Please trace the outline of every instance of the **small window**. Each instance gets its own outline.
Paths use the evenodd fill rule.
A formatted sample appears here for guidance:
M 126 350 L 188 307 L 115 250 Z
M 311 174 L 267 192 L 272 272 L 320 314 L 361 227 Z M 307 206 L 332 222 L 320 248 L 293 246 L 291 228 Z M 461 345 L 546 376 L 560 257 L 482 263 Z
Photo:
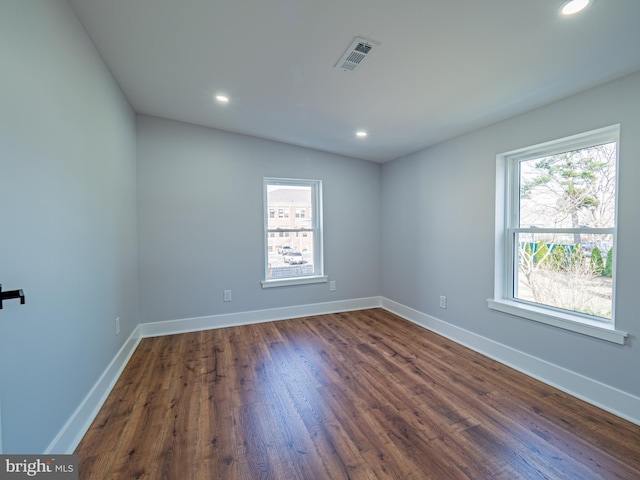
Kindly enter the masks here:
M 498 223 L 496 258 L 496 292 L 491 307 L 514 314 L 579 331 L 592 331 L 592 327 L 614 330 L 614 293 L 615 283 L 617 168 L 619 127 L 616 126 L 504 154 L 498 156 L 498 197 L 503 205 L 497 205 Z M 572 328 L 576 323 L 590 328 Z
M 323 269 L 322 226 L 322 201 L 321 182 L 314 180 L 301 180 L 264 178 L 265 225 L 265 279 L 262 283 L 263 287 L 268 287 L 306 283 L 327 282 Z M 277 211 L 277 216 L 270 213 Z

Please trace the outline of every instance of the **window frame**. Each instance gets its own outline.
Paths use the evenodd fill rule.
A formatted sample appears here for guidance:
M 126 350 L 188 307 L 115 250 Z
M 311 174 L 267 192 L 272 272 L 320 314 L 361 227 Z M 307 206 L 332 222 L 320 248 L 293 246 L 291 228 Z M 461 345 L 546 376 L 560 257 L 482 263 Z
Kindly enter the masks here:
M 328 278 L 324 273 L 323 230 L 323 209 L 322 180 L 264 177 L 263 182 L 263 206 L 264 232 L 263 236 L 264 242 L 264 279 L 261 283 L 262 288 L 266 288 L 317 283 L 326 283 Z M 276 278 L 268 278 L 269 265 L 268 246 L 269 233 L 276 232 L 284 232 L 289 236 L 290 232 L 304 232 L 312 235 L 314 256 L 313 260 L 314 270 L 313 274 L 307 275 Z M 284 229 L 272 230 L 268 228 L 269 214 L 268 187 L 273 185 L 284 186 L 311 187 L 311 211 L 313 212 L 310 229 Z
M 499 154 L 496 158 L 496 217 L 494 298 L 488 300 L 489 308 L 538 322 L 620 344 L 624 344 L 627 333 L 615 329 L 615 296 L 617 243 L 618 177 L 620 134 L 620 125 L 615 125 Z M 514 297 L 515 272 L 518 267 L 517 261 L 516 238 L 518 233 L 575 233 L 611 234 L 614 250 L 612 316 L 611 320 L 529 302 Z M 524 161 L 611 142 L 616 142 L 616 198 L 614 226 L 609 228 L 528 228 L 519 226 L 519 209 L 520 193 L 519 164 Z

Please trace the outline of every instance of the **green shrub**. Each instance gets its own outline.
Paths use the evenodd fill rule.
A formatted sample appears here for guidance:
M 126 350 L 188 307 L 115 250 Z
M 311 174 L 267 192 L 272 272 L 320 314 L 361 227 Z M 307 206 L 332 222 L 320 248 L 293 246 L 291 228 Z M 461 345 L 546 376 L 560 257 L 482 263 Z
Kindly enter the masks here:
M 546 264 L 549 260 L 549 249 L 546 243 L 541 241 L 537 244 L 537 248 L 535 254 L 535 264 Z
M 584 250 L 580 244 L 575 244 L 570 256 L 569 263 L 575 268 L 581 268 L 585 266 L 586 260 L 586 256 Z
M 602 276 L 605 270 L 604 261 L 600 250 L 596 245 L 592 251 L 590 260 L 590 264 L 593 271 L 595 275 Z
M 604 267 L 603 274 L 603 276 L 610 278 L 612 277 L 613 263 L 613 248 L 612 248 L 608 250 L 606 257 L 606 263 Z
M 534 255 L 532 245 L 531 243 L 526 243 L 524 250 L 524 252 L 525 256 L 529 259 L 533 258 Z
M 568 259 L 567 252 L 563 245 L 556 245 L 552 251 L 551 258 L 551 262 L 554 269 L 561 270 L 565 270 L 568 265 Z

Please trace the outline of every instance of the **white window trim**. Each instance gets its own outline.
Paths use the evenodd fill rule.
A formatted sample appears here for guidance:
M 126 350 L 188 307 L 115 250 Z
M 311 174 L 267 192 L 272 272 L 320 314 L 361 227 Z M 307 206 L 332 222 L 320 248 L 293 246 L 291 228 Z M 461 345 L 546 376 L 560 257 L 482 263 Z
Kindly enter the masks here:
M 595 144 L 599 142 L 616 141 L 619 149 L 619 125 L 612 126 L 533 146 L 500 154 L 496 157 L 496 170 L 495 263 L 494 298 L 487 300 L 489 308 L 495 310 L 574 332 L 623 345 L 628 333 L 615 329 L 615 308 L 612 314 L 611 322 L 601 321 L 589 316 L 529 303 L 513 298 L 513 287 L 512 266 L 514 261 L 510 237 L 514 232 L 507 227 L 513 224 L 514 212 L 510 210 L 510 205 L 515 205 L 512 195 L 516 195 L 513 182 L 518 180 L 514 176 L 514 169 L 510 169 L 508 162 L 519 161 L 583 147 L 586 140 Z M 615 234 L 617 227 L 612 229 L 601 229 Z M 614 274 L 614 296 L 616 278 Z M 614 247 L 617 238 L 614 234 Z M 615 247 L 614 256 L 618 252 Z M 615 296 L 612 304 L 615 306 Z M 543 228 L 535 231 L 542 232 Z
M 322 180 L 298 179 L 265 177 L 263 180 L 264 224 L 264 280 L 261 281 L 262 288 L 267 288 L 309 284 L 320 283 L 326 283 L 328 278 L 324 273 L 323 234 L 323 213 Z M 314 209 L 312 217 L 313 226 L 311 230 L 307 232 L 312 234 L 313 238 L 314 252 L 314 267 L 315 273 L 312 275 L 272 279 L 267 279 L 268 265 L 268 208 L 267 185 L 300 186 L 311 186 L 314 197 L 312 200 L 312 205 Z
M 565 312 L 553 311 L 553 309 L 531 305 L 515 301 L 497 298 L 487 300 L 490 309 L 513 315 L 545 324 L 597 338 L 622 345 L 624 345 L 628 333 L 621 331 L 615 329 L 613 325 L 585 318 Z
M 265 280 L 261 281 L 262 288 L 267 288 L 288 286 L 297 285 L 311 284 L 318 283 L 324 283 L 328 282 L 328 276 L 304 276 L 302 277 L 292 277 L 283 279 Z

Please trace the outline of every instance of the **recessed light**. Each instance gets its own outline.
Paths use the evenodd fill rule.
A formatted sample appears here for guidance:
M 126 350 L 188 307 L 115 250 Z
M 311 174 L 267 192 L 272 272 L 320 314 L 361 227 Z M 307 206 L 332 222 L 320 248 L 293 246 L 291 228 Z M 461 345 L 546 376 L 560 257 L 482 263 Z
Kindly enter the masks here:
M 223 95 L 216 95 L 215 98 L 217 102 L 225 104 L 229 102 L 229 98 L 227 96 Z
M 356 136 L 359 138 L 364 138 L 368 136 L 368 133 L 366 131 L 362 130 L 356 132 Z
M 581 11 L 586 8 L 589 4 L 591 0 L 571 0 L 565 4 L 561 10 L 562 15 L 572 15 L 577 13 Z

